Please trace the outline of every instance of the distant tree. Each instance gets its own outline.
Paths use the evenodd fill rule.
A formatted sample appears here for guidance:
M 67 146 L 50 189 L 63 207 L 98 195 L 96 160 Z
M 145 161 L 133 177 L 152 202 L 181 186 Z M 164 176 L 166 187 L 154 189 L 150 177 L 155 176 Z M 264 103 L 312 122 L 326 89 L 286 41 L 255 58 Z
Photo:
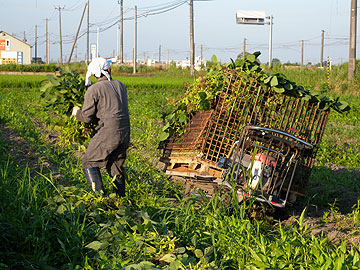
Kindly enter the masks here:
M 281 62 L 278 58 L 274 58 L 273 57 L 272 62 L 273 65 L 278 63 L 281 64 Z

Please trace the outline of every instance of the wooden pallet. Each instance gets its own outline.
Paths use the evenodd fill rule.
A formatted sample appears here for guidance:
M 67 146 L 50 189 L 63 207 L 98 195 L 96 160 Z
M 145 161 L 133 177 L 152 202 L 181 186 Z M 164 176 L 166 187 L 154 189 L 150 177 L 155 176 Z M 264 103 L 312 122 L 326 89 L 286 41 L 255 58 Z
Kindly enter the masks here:
M 192 178 L 201 178 L 206 179 L 204 178 L 212 179 L 221 178 L 222 173 L 222 169 L 219 168 L 215 163 L 207 161 L 197 157 L 171 156 L 166 159 L 160 160 L 167 165 L 165 169 L 165 173 L 169 175 L 173 175 Z

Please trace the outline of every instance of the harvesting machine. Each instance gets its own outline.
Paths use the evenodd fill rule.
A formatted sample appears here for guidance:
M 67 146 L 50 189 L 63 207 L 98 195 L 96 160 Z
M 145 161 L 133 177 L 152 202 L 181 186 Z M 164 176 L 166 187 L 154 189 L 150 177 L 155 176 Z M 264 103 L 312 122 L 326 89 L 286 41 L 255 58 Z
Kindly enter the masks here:
M 185 180 L 187 191 L 200 188 L 210 197 L 221 187 L 229 189 L 235 189 L 239 201 L 245 197 L 252 197 L 257 200 L 267 202 L 277 207 L 284 207 L 295 202 L 297 196 L 305 195 L 306 188 L 328 117 L 329 110 L 319 110 L 317 104 L 311 103 L 307 100 L 277 93 L 250 76 L 246 76 L 234 70 L 226 70 L 223 89 L 217 97 L 215 105 L 212 110 L 202 111 L 195 114 L 185 128 L 183 134 L 169 138 L 163 146 L 163 153 L 160 161 L 164 163 L 164 170 L 168 175 L 180 177 Z

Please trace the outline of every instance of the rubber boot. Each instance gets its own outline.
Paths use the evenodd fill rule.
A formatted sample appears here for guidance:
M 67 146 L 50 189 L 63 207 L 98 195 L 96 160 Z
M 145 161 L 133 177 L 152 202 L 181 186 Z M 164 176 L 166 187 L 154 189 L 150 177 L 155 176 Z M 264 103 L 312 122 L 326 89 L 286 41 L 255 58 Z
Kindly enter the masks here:
M 121 176 L 117 175 L 114 181 L 115 186 L 114 188 L 115 194 L 116 192 L 119 197 L 124 197 L 125 195 L 125 178 L 122 174 Z
M 94 168 L 85 169 L 83 170 L 88 184 L 91 186 L 92 191 L 102 193 L 104 193 L 104 190 L 101 176 L 100 169 L 97 167 L 92 167 Z

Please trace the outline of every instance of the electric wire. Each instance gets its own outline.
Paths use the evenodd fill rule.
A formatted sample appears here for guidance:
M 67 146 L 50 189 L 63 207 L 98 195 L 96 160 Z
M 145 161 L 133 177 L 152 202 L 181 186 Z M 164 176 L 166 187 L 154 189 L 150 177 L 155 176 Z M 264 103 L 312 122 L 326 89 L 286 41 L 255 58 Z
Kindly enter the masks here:
M 137 14 L 137 18 L 141 18 L 154 15 L 157 15 L 171 11 L 185 4 L 188 4 L 188 1 L 172 1 L 167 3 L 138 8 L 139 13 Z M 90 29 L 89 33 L 97 33 L 97 30 L 91 29 L 93 27 L 97 24 L 100 33 L 108 30 L 120 22 L 119 16 L 114 16 L 105 20 L 90 24 Z M 324 42 L 324 47 L 330 47 L 347 45 L 349 41 L 349 37 L 335 36 L 326 34 L 324 39 L 330 42 Z M 273 49 L 291 50 L 299 53 L 299 45 L 300 41 L 293 41 L 291 42 L 286 42 L 274 44 Z M 217 50 L 224 52 L 240 52 L 242 45 L 238 45 L 223 47 L 212 47 L 203 45 L 203 51 Z M 71 12 L 81 8 L 87 0 L 78 0 L 70 7 L 62 10 Z M 307 39 L 303 39 L 307 46 L 319 46 L 319 43 L 310 42 L 321 38 L 318 35 Z M 268 49 L 267 44 L 255 44 L 247 43 L 247 48 L 260 49 Z M 63 43 L 68 44 L 73 43 L 75 38 L 73 35 L 62 35 Z M 33 26 L 27 34 L 27 39 L 29 40 L 30 44 L 35 42 L 34 33 L 34 28 Z M 51 44 L 59 44 L 59 35 L 51 33 L 49 36 L 52 40 Z M 45 43 L 45 35 L 41 35 L 37 37 L 38 46 Z M 175 54 L 188 53 L 188 50 L 168 50 L 169 53 Z M 82 29 L 79 34 L 78 39 L 79 41 L 87 32 L 86 30 Z M 125 7 L 124 14 L 127 14 L 134 9 L 130 7 Z M 55 20 L 56 11 L 54 10 L 48 20 Z M 130 20 L 134 20 L 134 15 L 123 18 L 124 21 Z M 15 36 L 19 36 L 20 41 L 22 33 L 15 33 Z
M 78 2 L 77 0 L 77 4 L 76 2 L 72 7 L 64 9 L 64 11 L 73 11 L 78 10 L 82 8 L 83 8 L 84 5 L 87 0 L 79 0 Z

